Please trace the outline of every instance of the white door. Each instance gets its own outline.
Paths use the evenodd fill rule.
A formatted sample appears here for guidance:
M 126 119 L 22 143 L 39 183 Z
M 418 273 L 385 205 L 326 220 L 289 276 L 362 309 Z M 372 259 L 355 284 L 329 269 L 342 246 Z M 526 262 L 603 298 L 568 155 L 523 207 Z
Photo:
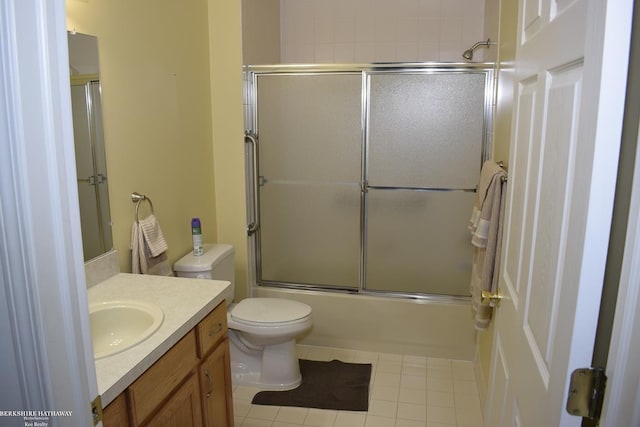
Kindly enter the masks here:
M 590 365 L 595 334 L 607 250 L 623 111 L 632 0 L 603 1 L 589 0 L 520 0 L 515 72 L 515 92 L 507 209 L 499 290 L 505 297 L 496 310 L 494 343 L 486 418 L 486 426 L 580 426 L 581 419 L 565 412 L 569 376 L 572 370 Z

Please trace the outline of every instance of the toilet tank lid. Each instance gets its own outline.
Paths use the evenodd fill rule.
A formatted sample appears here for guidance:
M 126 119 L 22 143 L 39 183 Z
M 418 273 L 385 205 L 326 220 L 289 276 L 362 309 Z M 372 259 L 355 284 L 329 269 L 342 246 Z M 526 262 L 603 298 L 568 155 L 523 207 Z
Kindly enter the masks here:
M 182 272 L 203 272 L 212 270 L 215 266 L 227 257 L 233 254 L 234 250 L 232 246 L 227 244 L 203 244 L 203 254 L 199 256 L 195 256 L 192 250 L 174 264 L 174 270 Z

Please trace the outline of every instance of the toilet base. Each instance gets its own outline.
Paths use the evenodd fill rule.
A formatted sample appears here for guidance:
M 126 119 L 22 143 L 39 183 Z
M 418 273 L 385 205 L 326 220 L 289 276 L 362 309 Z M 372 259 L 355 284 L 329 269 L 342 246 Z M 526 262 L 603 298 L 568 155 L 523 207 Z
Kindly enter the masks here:
M 231 361 L 231 374 L 233 385 L 251 386 L 267 390 L 289 390 L 298 387 L 301 382 L 301 377 L 296 349 L 295 339 L 283 343 L 265 346 L 261 349 L 251 349 L 244 345 L 239 338 L 236 331 L 229 329 Z

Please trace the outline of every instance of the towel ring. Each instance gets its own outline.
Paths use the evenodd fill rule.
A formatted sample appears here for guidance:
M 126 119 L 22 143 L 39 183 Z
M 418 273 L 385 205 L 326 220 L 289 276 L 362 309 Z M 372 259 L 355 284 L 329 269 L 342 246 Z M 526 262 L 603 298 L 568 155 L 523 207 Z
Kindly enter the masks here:
M 151 210 L 151 214 L 154 214 L 154 210 L 153 205 L 150 199 L 144 195 L 142 195 L 136 192 L 135 192 L 131 194 L 131 199 L 133 203 L 136 203 L 135 212 L 135 217 L 136 223 L 139 223 L 139 207 L 141 203 L 141 202 L 146 201 L 148 202 Z

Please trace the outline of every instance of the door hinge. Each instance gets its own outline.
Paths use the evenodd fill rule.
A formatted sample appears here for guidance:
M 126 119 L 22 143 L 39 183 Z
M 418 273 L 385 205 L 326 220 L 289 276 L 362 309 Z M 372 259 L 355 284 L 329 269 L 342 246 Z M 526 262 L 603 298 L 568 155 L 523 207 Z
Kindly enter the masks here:
M 607 378 L 605 374 L 604 368 L 580 368 L 572 372 L 566 409 L 569 414 L 594 420 L 599 420 L 601 414 Z
M 98 395 L 91 403 L 91 410 L 93 422 L 93 425 L 96 426 L 99 422 L 103 421 L 103 409 L 100 395 Z

